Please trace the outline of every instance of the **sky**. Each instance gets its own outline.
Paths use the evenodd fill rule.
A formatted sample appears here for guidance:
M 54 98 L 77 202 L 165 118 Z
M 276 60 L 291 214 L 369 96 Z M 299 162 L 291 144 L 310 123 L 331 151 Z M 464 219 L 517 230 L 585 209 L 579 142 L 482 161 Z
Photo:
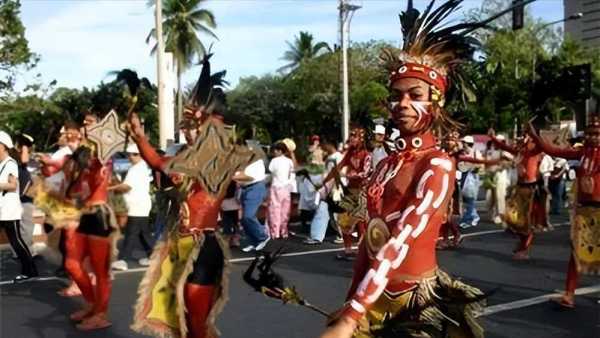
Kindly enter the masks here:
M 153 10 L 147 7 L 147 0 L 22 0 L 21 17 L 25 27 L 31 50 L 40 55 L 41 60 L 35 72 L 41 73 L 44 82 L 57 81 L 57 86 L 76 88 L 97 86 L 101 81 L 113 80 L 106 73 L 130 67 L 155 83 L 156 75 L 155 57 L 150 56 L 151 45 L 145 43 L 148 33 L 154 25 Z M 315 40 L 328 42 L 332 47 L 337 41 L 337 0 L 206 0 L 205 6 L 214 13 L 217 23 L 216 34 L 219 40 L 213 40 L 204 34 L 199 36 L 207 46 L 214 42 L 213 71 L 227 69 L 227 79 L 233 88 L 238 82 L 240 77 L 257 76 L 274 72 L 286 63 L 280 58 L 288 48 L 286 41 L 292 41 L 299 31 L 307 31 L 313 34 Z M 401 40 L 398 13 L 406 7 L 406 0 L 353 0 L 352 3 L 362 6 L 352 18 L 350 38 L 354 42 L 374 40 L 386 40 L 398 45 Z M 563 0 L 539 0 L 530 5 L 533 15 L 549 22 L 563 18 Z M 193 67 L 184 76 L 184 83 L 192 83 L 199 75 L 200 67 Z M 481 6 L 482 0 L 465 0 L 463 10 Z M 416 8 L 424 8 L 428 1 L 415 0 Z M 26 75 L 21 79 L 20 86 L 32 80 Z

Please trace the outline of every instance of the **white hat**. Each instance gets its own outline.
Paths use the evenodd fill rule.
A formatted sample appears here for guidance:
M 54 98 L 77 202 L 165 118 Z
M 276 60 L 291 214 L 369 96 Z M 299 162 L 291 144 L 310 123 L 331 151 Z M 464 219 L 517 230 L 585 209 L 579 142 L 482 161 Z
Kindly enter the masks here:
M 0 131 L 0 143 L 4 144 L 7 148 L 12 149 L 14 146 L 11 138 L 6 132 L 2 131 Z
M 129 143 L 126 149 L 126 153 L 139 154 L 139 150 L 136 144 L 134 143 Z
M 466 143 L 474 144 L 474 140 L 473 136 L 469 135 L 462 137 L 462 141 Z
M 376 125 L 374 130 L 374 134 L 384 134 L 385 136 L 386 131 L 384 126 L 382 125 Z
M 500 141 L 504 141 L 505 140 L 505 136 L 501 134 L 500 134 L 496 136 L 496 139 Z

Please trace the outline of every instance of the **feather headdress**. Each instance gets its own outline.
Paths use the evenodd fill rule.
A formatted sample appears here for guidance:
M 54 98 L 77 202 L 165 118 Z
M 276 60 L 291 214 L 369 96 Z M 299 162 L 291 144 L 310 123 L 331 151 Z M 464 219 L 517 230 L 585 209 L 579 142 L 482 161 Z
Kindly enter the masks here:
M 448 0 L 434 9 L 435 0 L 431 1 L 422 14 L 413 7 L 413 1 L 409 0 L 406 11 L 400 13 L 400 20 L 404 41 L 400 51 L 388 49 L 384 49 L 381 56 L 383 62 L 389 73 L 390 84 L 401 78 L 418 78 L 432 85 L 443 95 L 448 91 L 450 80 L 457 65 L 472 57 L 475 50 L 480 44 L 478 40 L 469 34 L 478 29 L 484 27 L 489 23 L 512 9 L 512 7 L 482 21 L 476 22 L 466 22 L 450 25 L 444 22 L 448 17 L 459 9 L 463 0 Z
M 188 99 L 187 104 L 188 106 L 197 107 L 204 106 L 209 114 L 214 110 L 221 113 L 225 106 L 226 100 L 224 88 L 229 83 L 224 78 L 226 74 L 225 70 L 212 74 L 211 71 L 210 58 L 212 57 L 213 53 L 206 54 L 201 62 L 202 68 L 199 78 L 192 91 Z

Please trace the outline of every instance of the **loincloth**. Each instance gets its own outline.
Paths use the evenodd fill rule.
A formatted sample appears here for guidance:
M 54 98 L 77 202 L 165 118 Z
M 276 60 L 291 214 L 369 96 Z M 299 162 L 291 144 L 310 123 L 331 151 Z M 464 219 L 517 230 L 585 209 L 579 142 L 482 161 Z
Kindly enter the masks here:
M 188 236 L 182 237 L 172 236 L 165 242 L 157 245 L 152 255 L 150 265 L 138 289 L 138 300 L 135 307 L 134 322 L 131 328 L 137 332 L 158 337 L 180 338 L 187 337 L 186 312 L 185 305 L 184 290 L 188 277 L 194 271 L 194 264 L 204 243 L 204 233 L 196 236 Z M 227 246 L 216 232 L 215 235 L 224 255 L 224 267 L 217 284 L 218 289 L 207 322 L 209 337 L 218 337 L 218 332 L 215 326 L 216 317 L 221 311 L 227 300 L 228 276 L 228 255 Z
M 415 286 L 399 294 L 393 295 L 385 291 L 371 307 L 360 321 L 358 327 L 353 338 L 413 337 L 447 337 L 451 338 L 468 337 L 480 338 L 484 336 L 483 329 L 474 316 L 483 309 L 485 305 L 482 292 L 478 289 L 470 286 L 452 278 L 442 270 L 437 270 L 436 276 L 415 282 Z
M 588 206 L 578 207 L 577 206 L 571 228 L 571 238 L 573 250 L 573 256 L 575 260 L 578 272 L 586 274 L 596 275 L 600 275 L 600 207 Z

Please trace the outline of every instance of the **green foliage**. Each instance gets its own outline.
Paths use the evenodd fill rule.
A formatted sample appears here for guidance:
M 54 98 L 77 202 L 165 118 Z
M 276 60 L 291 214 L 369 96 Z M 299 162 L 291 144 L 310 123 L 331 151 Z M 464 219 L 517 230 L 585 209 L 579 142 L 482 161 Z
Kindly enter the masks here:
M 102 116 L 112 109 L 119 113 L 123 121 L 130 104 L 129 94 L 117 80 L 107 83 L 102 83 L 97 87 L 92 89 L 84 88 L 80 90 L 61 87 L 54 90 L 50 96 L 46 98 L 34 95 L 17 97 L 6 102 L 0 104 L 0 124 L 6 125 L 8 130 L 12 132 L 24 132 L 34 136 L 38 150 L 47 150 L 56 142 L 60 128 L 65 121 L 70 120 L 82 123 L 83 115 L 86 111 L 92 111 Z M 156 142 L 158 138 L 158 113 L 155 102 L 157 102 L 157 90 L 154 86 L 150 88 L 142 86 L 138 92 L 137 111 L 144 122 L 145 129 L 152 142 Z
M 20 1 L 16 0 L 0 0 L 0 97 L 5 96 L 12 91 L 19 68 L 22 67 L 28 70 L 34 67 L 39 60 L 38 56 L 30 51 L 27 40 L 25 37 L 25 29 L 19 17 L 20 11 Z
M 325 52 L 330 52 L 331 50 L 330 46 L 325 42 L 313 43 L 313 35 L 308 32 L 301 31 L 299 36 L 295 37 L 294 43 L 286 42 L 289 47 L 289 50 L 285 52 L 282 59 L 289 63 L 278 70 L 279 72 L 292 71 L 296 69 L 303 61 L 307 61 L 320 55 Z
M 456 105 L 449 105 L 464 123 L 468 121 L 468 131 L 484 133 L 491 126 L 502 131 L 512 131 L 516 123 L 520 124 L 536 114 L 555 121 L 561 118 L 571 118 L 574 111 L 574 103 L 562 99 L 548 88 L 542 88 L 539 93 L 534 93 L 534 82 L 548 81 L 559 76 L 564 67 L 590 62 L 594 71 L 594 82 L 596 89 L 598 84 L 600 62 L 597 51 L 584 48 L 578 43 L 568 38 L 562 40 L 560 31 L 526 13 L 524 28 L 517 31 L 511 31 L 510 13 L 493 22 L 491 30 L 481 30 L 477 33 L 483 44 L 479 53 L 481 58 L 471 66 L 470 77 L 475 80 L 477 101 L 459 109 Z M 485 0 L 480 8 L 470 11 L 466 16 L 469 20 L 484 18 L 510 6 L 511 0 Z
M 293 72 L 285 76 L 277 75 L 267 75 L 260 77 L 250 77 L 241 79 L 237 87 L 228 93 L 229 111 L 226 117 L 237 124 L 238 130 L 247 131 L 249 138 L 253 136 L 266 143 L 289 137 L 294 139 L 301 150 L 306 148 L 309 135 L 318 134 L 331 141 L 335 142 L 340 139 L 341 122 L 340 103 L 341 96 L 339 63 L 340 52 L 336 51 L 303 60 Z M 349 50 L 350 94 L 352 121 L 364 122 L 373 118 L 388 116 L 382 106 L 387 95 L 385 74 L 378 64 L 379 51 L 386 43 L 379 41 L 371 41 L 354 45 Z

